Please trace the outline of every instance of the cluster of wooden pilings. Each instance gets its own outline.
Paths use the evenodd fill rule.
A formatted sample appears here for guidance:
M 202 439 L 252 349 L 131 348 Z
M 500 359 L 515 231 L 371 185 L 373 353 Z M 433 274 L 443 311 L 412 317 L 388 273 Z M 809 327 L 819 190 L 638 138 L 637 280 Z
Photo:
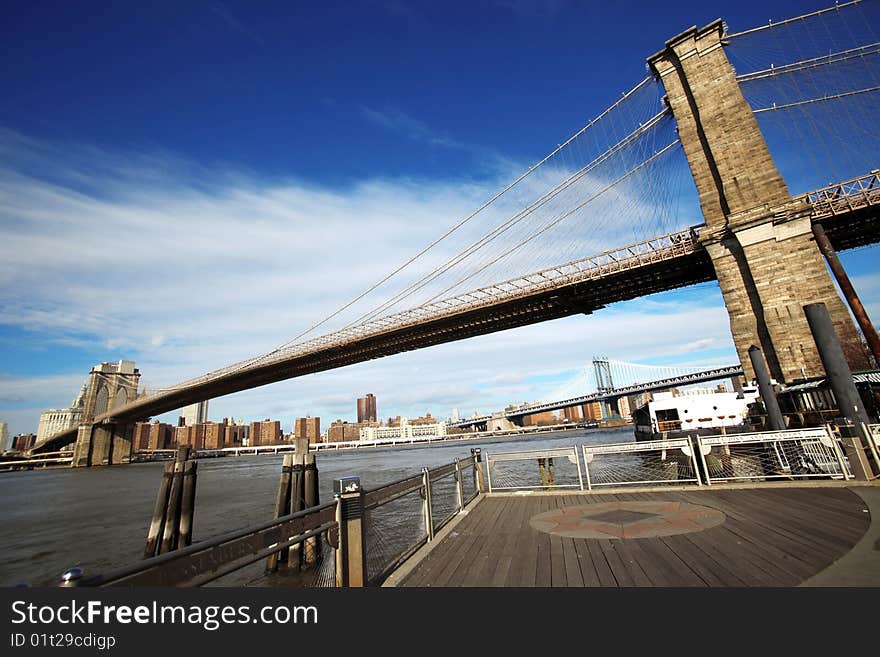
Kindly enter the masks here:
M 275 517 L 278 518 L 319 505 L 319 480 L 314 453 L 309 452 L 307 438 L 296 438 L 295 453 L 284 455 L 280 482 L 276 500 Z M 313 567 L 317 564 L 321 547 L 318 537 L 309 537 L 301 544 L 286 548 L 272 554 L 266 559 L 266 572 L 275 572 L 279 570 L 279 566 L 289 571 L 295 571 Z
M 192 531 L 197 471 L 197 462 L 190 458 L 190 447 L 179 447 L 175 460 L 165 464 L 164 470 L 149 529 L 144 552 L 145 559 L 190 545 L 192 541 Z

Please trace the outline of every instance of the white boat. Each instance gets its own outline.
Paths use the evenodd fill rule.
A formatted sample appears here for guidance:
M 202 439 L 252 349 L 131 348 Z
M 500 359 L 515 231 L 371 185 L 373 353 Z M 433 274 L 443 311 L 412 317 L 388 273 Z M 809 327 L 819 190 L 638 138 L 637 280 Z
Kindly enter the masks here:
M 697 434 L 701 435 L 750 431 L 754 429 L 748 421 L 749 408 L 759 397 L 757 387 L 744 387 L 743 392 L 720 392 L 709 389 L 655 393 L 651 402 L 633 412 L 636 440 L 653 440 Z

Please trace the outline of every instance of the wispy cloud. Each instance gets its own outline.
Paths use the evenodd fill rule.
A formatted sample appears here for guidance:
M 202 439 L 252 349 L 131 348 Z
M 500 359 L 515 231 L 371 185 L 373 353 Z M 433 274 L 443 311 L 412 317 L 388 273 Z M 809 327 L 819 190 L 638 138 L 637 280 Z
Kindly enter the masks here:
M 424 122 L 397 108 L 390 108 L 378 109 L 367 106 L 360 106 L 360 111 L 364 118 L 371 123 L 398 134 L 408 139 L 434 147 L 463 151 L 478 155 L 490 157 L 493 161 L 504 162 L 505 160 L 496 152 L 481 146 L 464 142 L 453 138 L 434 129 Z
M 229 10 L 221 3 L 209 4 L 211 11 L 221 18 L 226 25 L 235 31 L 245 35 L 252 40 L 262 46 L 266 44 L 262 36 L 254 30 L 246 25 L 241 21 L 233 16 Z

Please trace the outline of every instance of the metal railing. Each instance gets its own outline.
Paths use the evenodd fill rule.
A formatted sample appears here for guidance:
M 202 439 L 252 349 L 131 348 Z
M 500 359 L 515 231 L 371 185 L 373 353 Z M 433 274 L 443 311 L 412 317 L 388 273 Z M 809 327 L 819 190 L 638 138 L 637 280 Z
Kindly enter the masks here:
M 77 586 L 200 586 L 267 557 L 271 554 L 285 548 L 298 545 L 313 536 L 318 536 L 337 527 L 337 511 L 338 501 L 334 501 L 199 542 L 185 548 L 165 553 L 108 573 L 76 581 Z
M 499 490 L 522 490 L 529 489 L 550 490 L 564 488 L 575 488 L 583 491 L 584 487 L 582 471 L 576 447 L 538 450 L 489 454 L 485 453 L 488 492 Z
M 371 585 L 380 584 L 388 575 L 426 543 L 434 539 L 435 535 L 477 497 L 482 488 L 481 459 L 478 449 L 470 458 L 455 461 L 432 469 L 424 468 L 421 473 L 364 493 L 363 498 L 366 565 L 366 584 Z
M 828 426 L 822 428 L 697 437 L 698 450 L 707 484 L 722 481 L 739 481 L 828 477 L 846 479 L 852 478 L 852 473 L 840 447 L 836 436 Z
M 63 578 L 63 586 L 201 586 L 313 538 L 325 538 L 321 543 L 322 560 L 313 578 L 315 586 L 376 585 L 437 533 L 483 491 L 480 449 L 473 449 L 471 457 L 431 469 L 369 491 L 360 491 L 359 484 L 355 494 L 338 494 L 333 501 L 206 540 L 98 576 L 84 577 L 80 569 L 70 569 Z M 351 563 L 359 559 L 360 576 L 352 577 Z
M 670 483 L 679 484 L 694 483 L 701 486 L 699 468 L 690 438 L 679 438 L 666 440 L 582 446 L 588 490 L 603 486 L 637 485 Z
M 870 174 L 828 186 L 822 189 L 810 192 L 796 198 L 805 200 L 811 207 L 813 220 L 850 212 L 880 203 L 880 171 L 874 170 Z

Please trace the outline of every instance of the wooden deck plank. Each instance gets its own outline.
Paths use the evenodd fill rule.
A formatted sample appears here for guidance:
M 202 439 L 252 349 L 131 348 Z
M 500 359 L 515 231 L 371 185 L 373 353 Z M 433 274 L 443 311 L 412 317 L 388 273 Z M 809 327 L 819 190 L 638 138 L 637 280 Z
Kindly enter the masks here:
M 814 545 L 798 540 L 787 534 L 785 525 L 777 524 L 771 527 L 759 526 L 753 514 L 743 513 L 742 509 L 728 504 L 716 496 L 713 500 L 713 506 L 724 513 L 728 519 L 725 524 L 727 528 L 742 539 L 757 547 L 760 553 L 773 558 L 777 564 L 788 566 L 786 570 L 797 576 L 807 577 L 828 563 L 828 556 L 824 552 L 817 552 Z M 810 548 L 804 552 L 801 547 Z
M 629 549 L 627 540 L 623 539 L 612 539 L 608 541 L 610 546 L 618 556 L 621 562 L 622 566 L 626 569 L 633 586 L 640 587 L 649 587 L 655 585 L 645 572 L 634 555 Z
M 530 505 L 519 503 L 513 523 L 516 534 L 505 541 L 500 551 L 500 555 L 489 578 L 488 585 L 495 587 L 507 585 L 509 573 L 515 559 L 520 555 L 523 542 L 532 530 L 528 523 L 530 515 Z
M 535 587 L 536 583 L 536 576 L 538 555 L 537 551 L 538 539 L 541 533 L 530 526 L 526 520 L 524 531 L 524 540 L 517 547 L 517 558 L 512 562 L 505 585 L 510 586 Z M 537 513 L 538 505 L 528 505 L 527 517 L 530 518 Z
M 616 550 L 613 539 L 598 539 L 594 541 L 601 551 L 615 580 L 617 586 L 622 587 L 631 587 L 636 586 L 636 582 L 628 567 Z
M 474 533 L 475 539 L 459 561 L 448 573 L 448 578 L 442 585 L 447 586 L 460 586 L 470 582 L 474 582 L 476 574 L 482 570 L 484 565 L 494 558 L 486 549 L 487 542 L 491 540 L 496 534 L 506 537 L 506 533 L 509 522 L 509 513 L 513 510 L 514 500 L 510 498 L 501 498 L 497 513 L 489 523 L 479 531 Z
M 537 541 L 537 553 L 536 564 L 535 585 L 539 587 L 549 587 L 551 583 L 550 554 L 550 535 L 540 531 Z M 539 504 L 536 513 L 540 513 L 549 510 L 549 498 L 544 497 L 538 498 Z
M 723 510 L 729 515 L 762 528 L 766 531 L 784 535 L 806 547 L 825 552 L 830 555 L 839 554 L 841 550 L 852 544 L 855 537 L 851 535 L 846 539 L 832 533 L 826 532 L 817 526 L 821 519 L 815 516 L 802 518 L 798 523 L 798 516 L 791 517 L 777 507 L 769 507 L 765 504 L 748 496 L 732 497 L 727 494 L 739 491 L 720 491 L 715 500 L 715 504 L 724 504 Z
M 486 498 L 480 502 L 475 510 L 482 511 L 479 519 L 469 516 L 461 524 L 468 523 L 469 528 L 475 526 L 476 530 L 463 531 L 459 536 L 456 545 L 450 545 L 450 541 L 445 541 L 428 555 L 425 560 L 433 567 L 433 573 L 422 578 L 420 582 L 414 579 L 406 585 L 429 586 L 445 586 L 457 567 L 465 558 L 474 544 L 482 536 L 478 529 L 488 524 L 494 524 L 501 515 L 501 500 Z M 412 575 L 418 575 L 419 568 Z

